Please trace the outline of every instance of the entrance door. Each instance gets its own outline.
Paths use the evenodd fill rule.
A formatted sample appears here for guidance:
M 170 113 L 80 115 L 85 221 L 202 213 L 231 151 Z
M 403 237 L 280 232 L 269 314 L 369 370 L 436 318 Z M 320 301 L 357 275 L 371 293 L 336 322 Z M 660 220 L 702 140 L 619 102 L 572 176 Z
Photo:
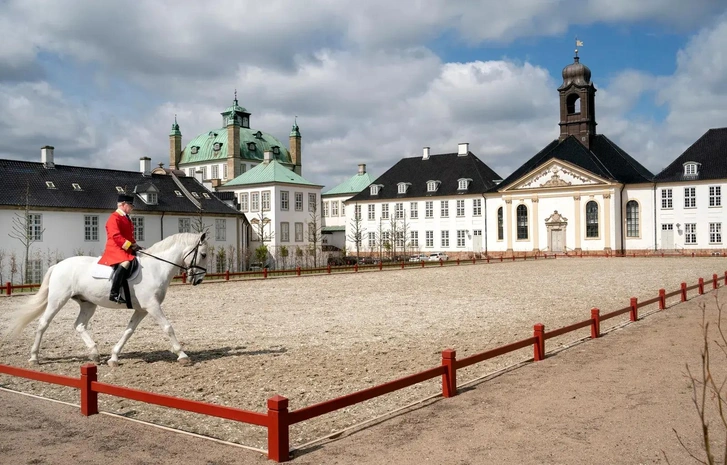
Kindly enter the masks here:
M 674 249 L 674 237 L 673 224 L 661 224 L 661 249 Z
M 550 230 L 550 250 L 554 252 L 563 252 L 564 248 L 565 240 L 565 230 L 561 228 L 554 228 Z
M 473 252 L 476 253 L 480 253 L 482 250 L 482 231 L 480 230 L 473 230 Z

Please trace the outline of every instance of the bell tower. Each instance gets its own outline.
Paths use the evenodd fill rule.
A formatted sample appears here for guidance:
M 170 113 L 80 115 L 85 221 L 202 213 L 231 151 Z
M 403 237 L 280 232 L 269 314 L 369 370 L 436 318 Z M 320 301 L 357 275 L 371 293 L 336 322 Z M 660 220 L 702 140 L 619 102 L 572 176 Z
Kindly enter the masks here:
M 595 98 L 596 88 L 590 80 L 591 76 L 591 70 L 580 62 L 577 48 L 573 63 L 565 67 L 562 72 L 563 82 L 558 89 L 560 97 L 560 132 L 559 141 L 572 135 L 587 148 L 591 148 L 591 142 L 596 133 L 595 106 Z M 582 45 L 578 40 L 577 44 Z

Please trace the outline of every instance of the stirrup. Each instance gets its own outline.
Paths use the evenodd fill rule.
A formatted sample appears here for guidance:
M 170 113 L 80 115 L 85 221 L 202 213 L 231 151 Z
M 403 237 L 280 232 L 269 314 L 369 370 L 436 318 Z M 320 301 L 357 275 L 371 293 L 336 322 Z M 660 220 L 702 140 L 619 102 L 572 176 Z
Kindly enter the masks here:
M 115 297 L 111 296 L 110 295 L 109 300 L 115 303 L 122 304 L 126 304 L 126 301 L 123 296 L 119 295 L 118 295 Z

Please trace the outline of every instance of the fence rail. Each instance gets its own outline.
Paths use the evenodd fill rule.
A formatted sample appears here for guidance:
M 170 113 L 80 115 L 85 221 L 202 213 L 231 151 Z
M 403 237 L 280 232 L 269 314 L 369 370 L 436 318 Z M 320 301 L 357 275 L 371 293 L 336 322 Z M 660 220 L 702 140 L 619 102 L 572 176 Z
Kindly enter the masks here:
M 267 428 L 268 436 L 268 458 L 278 462 L 290 460 L 290 448 L 289 427 L 295 424 L 441 376 L 442 380 L 442 396 L 446 398 L 457 395 L 457 370 L 514 351 L 533 346 L 533 360 L 537 362 L 545 358 L 545 340 L 587 327 L 591 328 L 591 338 L 601 337 L 600 322 L 629 312 L 631 321 L 638 321 L 638 309 L 657 303 L 660 311 L 666 308 L 666 298 L 680 295 L 682 303 L 687 300 L 689 290 L 698 289 L 698 295 L 704 294 L 704 278 L 699 278 L 698 284 L 691 287 L 682 282 L 680 289 L 667 294 L 663 288 L 659 290 L 658 297 L 639 302 L 636 297 L 631 297 L 629 306 L 601 315 L 599 309 L 593 308 L 589 319 L 546 332 L 544 324 L 538 323 L 532 327 L 534 336 L 457 360 L 455 350 L 445 349 L 442 353 L 441 365 L 379 385 L 293 411 L 288 410 L 288 399 L 277 394 L 267 400 L 267 413 L 256 412 L 148 392 L 104 383 L 97 381 L 97 368 L 95 364 L 82 365 L 80 378 L 46 373 L 0 364 L 0 373 L 80 389 L 81 414 L 89 416 L 98 413 L 98 394 L 104 394 L 251 424 Z M 713 290 L 720 286 L 718 275 L 714 274 L 711 279 Z M 727 286 L 727 271 L 722 284 Z

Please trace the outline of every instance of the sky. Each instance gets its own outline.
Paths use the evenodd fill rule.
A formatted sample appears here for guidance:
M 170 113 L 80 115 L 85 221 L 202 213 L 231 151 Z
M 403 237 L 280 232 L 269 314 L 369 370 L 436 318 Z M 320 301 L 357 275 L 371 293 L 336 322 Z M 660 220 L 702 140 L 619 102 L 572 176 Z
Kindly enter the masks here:
M 656 175 L 710 128 L 727 126 L 727 8 L 724 0 L 482 0 L 366 0 L 253 1 L 249 0 L 63 0 L 0 0 L 0 158 L 40 161 L 40 147 L 55 146 L 55 163 L 138 171 L 141 156 L 169 165 L 169 131 L 176 115 L 185 145 L 197 135 L 222 126 L 221 112 L 231 104 L 236 90 L 240 104 L 251 113 L 251 127 L 274 135 L 286 146 L 296 116 L 302 137 L 303 177 L 327 190 L 356 174 L 363 162 L 376 178 L 403 157 L 419 156 L 427 145 L 433 154 L 456 152 L 458 143 L 468 142 L 470 150 L 504 178 L 559 135 L 558 91 L 562 68 L 573 62 L 576 36 L 584 45 L 578 49 L 581 62 L 590 68 L 596 89 L 596 128 Z

